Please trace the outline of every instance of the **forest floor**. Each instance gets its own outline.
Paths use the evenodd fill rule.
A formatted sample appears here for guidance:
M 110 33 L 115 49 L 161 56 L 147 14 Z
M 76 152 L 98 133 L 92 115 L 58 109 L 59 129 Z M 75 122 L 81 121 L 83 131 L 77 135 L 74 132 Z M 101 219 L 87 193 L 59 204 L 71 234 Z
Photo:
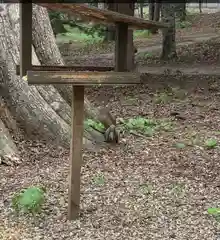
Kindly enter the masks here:
M 220 88 L 217 77 L 189 75 L 158 75 L 153 74 L 145 80 L 149 83 L 133 87 L 101 87 L 86 89 L 88 97 L 97 107 L 101 105 L 108 107 L 117 118 L 131 119 L 138 117 L 147 119 L 148 124 L 137 135 L 133 129 L 129 129 L 122 134 L 120 144 L 114 147 L 104 148 L 95 153 L 84 150 L 84 161 L 82 169 L 81 206 L 82 211 L 80 219 L 74 222 L 70 222 L 66 219 L 69 163 L 69 150 L 59 149 L 39 142 L 27 141 L 18 144 L 26 164 L 15 167 L 0 166 L 0 173 L 1 178 L 0 195 L 4 201 L 0 201 L 0 239 L 27 240 L 48 239 L 139 239 L 154 240 L 158 239 L 199 240 L 203 239 L 210 240 L 220 239 L 220 226 L 218 220 L 207 213 L 208 208 L 215 207 L 220 207 L 220 160 L 220 121 L 219 117 L 220 101 Z M 178 51 L 179 58 L 174 62 L 161 62 L 157 51 L 143 60 L 139 58 L 138 64 L 141 69 L 147 63 L 153 66 L 166 66 L 182 64 L 189 66 L 196 64 L 215 65 L 219 63 L 219 40 L 215 39 L 180 47 Z M 46 187 L 46 201 L 40 215 L 35 217 L 26 215 L 16 216 L 11 206 L 11 198 L 15 192 L 31 185 L 40 185 Z M 215 27 L 205 26 L 206 22 L 213 23 L 213 15 L 205 17 L 196 18 L 198 32 L 209 31 L 214 33 L 219 30 Z M 183 35 L 189 34 L 189 30 L 181 30 Z M 102 65 L 108 59 L 96 63 Z M 70 55 L 75 56 L 74 50 Z M 149 132 L 147 137 L 145 129 Z

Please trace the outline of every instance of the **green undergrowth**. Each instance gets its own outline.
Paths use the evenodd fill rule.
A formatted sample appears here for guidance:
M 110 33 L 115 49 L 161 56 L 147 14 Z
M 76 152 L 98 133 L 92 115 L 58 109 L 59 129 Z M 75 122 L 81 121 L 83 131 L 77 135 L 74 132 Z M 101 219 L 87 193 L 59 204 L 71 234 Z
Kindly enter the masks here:
M 140 117 L 134 117 L 136 118 L 132 118 L 125 120 L 121 120 L 122 124 L 121 126 L 123 130 L 131 133 L 137 133 L 145 135 L 143 136 L 148 136 L 150 137 L 154 135 L 156 131 L 157 132 L 162 130 L 164 131 L 168 131 L 172 130 L 173 126 L 173 124 L 169 119 L 165 119 L 161 120 L 151 119 Z
M 192 23 L 188 21 L 178 21 L 174 24 L 176 24 L 176 29 L 180 29 L 189 28 L 192 26 Z
M 100 122 L 94 121 L 96 120 L 90 119 L 89 118 L 84 121 L 84 126 L 85 130 L 90 131 L 94 129 L 99 130 L 97 131 L 104 132 L 105 130 L 105 129 L 104 125 Z
M 137 38 L 135 39 L 140 38 L 150 38 L 152 35 L 150 31 L 148 30 L 138 30 L 134 31 L 134 38 Z
M 169 103 L 173 101 L 180 100 L 184 100 L 186 98 L 187 94 L 188 93 L 184 90 L 176 87 L 168 87 L 165 91 L 161 92 L 157 91 L 154 95 L 153 102 L 157 104 L 164 104 Z
M 32 186 L 33 187 L 31 187 L 24 189 L 23 189 L 19 192 L 15 193 L 12 199 L 12 207 L 16 212 L 29 213 L 35 214 L 40 212 L 42 208 L 42 206 L 45 200 L 45 192 L 46 192 L 45 188 Z
M 210 207 L 212 208 L 208 208 L 207 213 L 208 211 L 208 214 L 214 218 L 219 224 L 220 222 L 220 208 L 218 207 Z

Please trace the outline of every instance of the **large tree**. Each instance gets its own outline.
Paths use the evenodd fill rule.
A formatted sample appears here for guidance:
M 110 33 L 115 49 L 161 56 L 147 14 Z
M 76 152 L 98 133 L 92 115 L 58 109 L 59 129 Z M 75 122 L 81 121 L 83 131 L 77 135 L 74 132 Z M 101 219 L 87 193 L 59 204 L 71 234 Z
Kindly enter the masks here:
M 177 56 L 176 51 L 176 43 L 175 36 L 176 32 L 175 25 L 175 5 L 176 4 L 172 3 L 163 2 L 162 5 L 161 14 L 162 18 L 162 22 L 169 24 L 169 27 L 165 29 L 163 29 L 163 40 L 162 53 L 161 58 L 164 59 L 171 59 L 176 57 Z
M 181 21 L 185 21 L 186 19 L 186 1 L 182 1 L 182 2 L 176 4 L 176 10 L 175 8 L 176 12 L 176 17 Z
M 59 144 L 69 148 L 70 136 L 70 112 L 71 92 L 69 87 L 63 86 L 29 86 L 26 81 L 16 75 L 16 64 L 19 64 L 19 32 L 20 28 L 19 19 L 19 4 L 1 4 L 0 11 L 0 84 L 0 129 L 2 129 L 0 140 L 0 161 L 10 162 L 17 161 L 19 156 L 15 145 L 10 134 L 15 132 L 16 127 L 22 128 L 26 134 L 30 136 L 36 135 L 48 139 L 55 144 Z M 44 8 L 34 5 L 33 14 L 33 34 L 32 63 L 36 65 L 40 64 L 51 65 L 65 65 L 55 41 L 47 10 Z M 102 121 L 106 128 L 112 124 L 112 119 L 107 111 L 95 109 L 86 98 L 85 100 L 85 110 L 86 116 Z M 85 130 L 84 137 L 84 143 L 86 147 L 94 147 L 94 143 L 104 141 L 104 135 L 90 128 Z

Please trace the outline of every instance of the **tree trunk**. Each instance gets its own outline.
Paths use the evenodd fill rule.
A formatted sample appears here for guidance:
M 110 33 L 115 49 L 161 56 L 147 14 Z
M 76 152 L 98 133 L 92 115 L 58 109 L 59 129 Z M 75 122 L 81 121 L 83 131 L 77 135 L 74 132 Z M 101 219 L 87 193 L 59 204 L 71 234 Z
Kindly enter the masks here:
M 159 21 L 160 19 L 160 13 L 161 7 L 161 3 L 157 0 L 155 4 L 154 17 L 154 21 Z
M 111 25 L 107 26 L 107 28 L 105 40 L 108 41 L 115 41 L 116 31 L 115 32 L 115 27 Z M 115 1 L 110 2 L 112 1 L 107 1 L 106 5 L 108 10 L 115 11 L 116 11 L 117 4 L 115 3 L 113 2 Z
M 166 23 L 170 25 L 170 27 L 166 29 L 163 29 L 163 40 L 162 53 L 161 58 L 167 60 L 167 59 L 171 59 L 177 57 L 176 50 L 175 31 L 175 4 L 169 3 L 162 3 L 161 16 L 162 14 L 162 22 Z
M 199 0 L 199 10 L 201 14 L 202 12 L 202 0 Z
M 14 10 L 17 10 L 17 6 L 10 5 L 4 12 L 0 14 L 0 66 L 1 64 L 0 73 L 2 83 L 0 86 L 1 94 L 6 102 L 9 109 L 18 123 L 27 133 L 36 135 L 69 148 L 70 138 L 70 125 L 58 115 L 55 111 L 45 100 L 39 92 L 37 87 L 32 86 L 28 86 L 27 82 L 16 75 L 15 65 L 19 63 L 19 36 L 18 32 L 19 28 L 14 21 L 16 18 L 16 11 L 13 15 Z M 37 64 L 38 62 L 35 54 L 33 57 L 33 64 Z M 84 143 L 92 144 L 92 141 L 84 138 Z M 87 133 L 86 136 L 92 140 L 92 132 L 91 134 Z M 4 135 L 8 139 L 6 132 Z M 50 92 L 46 94 L 50 94 Z
M 176 4 L 177 5 L 175 9 L 176 9 L 176 16 L 181 22 L 186 20 L 186 2 L 183 1 L 183 2 Z
M 153 20 L 155 21 L 159 21 L 160 17 L 161 3 L 157 0 L 156 1 L 154 4 L 154 13 Z M 158 29 L 152 29 L 151 32 L 153 34 L 157 34 L 158 33 Z
M 143 3 L 141 3 L 139 4 L 140 10 L 140 17 L 143 18 L 144 18 L 143 9 Z
M 149 1 L 149 20 L 153 20 L 154 18 L 154 0 L 150 0 L 152 1 Z
M 55 39 L 52 32 L 52 28 L 49 19 L 48 13 L 46 9 L 40 6 L 34 5 L 33 14 L 33 43 L 38 58 L 41 64 L 48 65 L 64 65 L 64 61 L 56 44 Z M 85 116 L 94 119 L 98 121 L 103 121 L 103 119 L 107 119 L 107 121 L 102 123 L 108 128 L 113 123 L 109 117 L 109 114 L 105 111 L 97 109 L 90 103 L 85 96 Z M 71 88 L 64 85 L 56 85 L 55 87 L 63 98 L 65 99 L 68 104 L 71 104 L 71 99 L 72 95 Z M 52 103 L 56 99 L 55 105 L 58 106 L 58 102 L 60 107 L 57 111 L 60 112 L 66 112 L 63 101 L 57 99 L 59 98 L 54 98 L 54 91 L 51 85 L 46 88 L 51 88 L 53 93 L 50 100 Z
M 12 165 L 21 163 L 20 162 L 20 159 L 18 151 L 16 146 L 13 141 L 9 132 L 5 126 L 1 119 L 0 120 L 0 159 L 0 164 Z

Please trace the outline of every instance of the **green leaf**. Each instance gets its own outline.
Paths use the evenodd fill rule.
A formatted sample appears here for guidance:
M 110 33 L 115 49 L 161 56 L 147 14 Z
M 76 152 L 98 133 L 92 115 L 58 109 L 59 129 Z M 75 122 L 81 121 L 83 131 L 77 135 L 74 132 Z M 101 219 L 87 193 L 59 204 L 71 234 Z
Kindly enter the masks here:
M 205 146 L 208 148 L 215 148 L 217 145 L 217 141 L 214 139 L 209 139 L 205 142 Z
M 208 208 L 207 212 L 211 215 L 216 215 L 220 214 L 220 208 Z
M 181 149 L 185 148 L 185 144 L 183 143 L 176 143 L 175 146 L 176 148 Z

